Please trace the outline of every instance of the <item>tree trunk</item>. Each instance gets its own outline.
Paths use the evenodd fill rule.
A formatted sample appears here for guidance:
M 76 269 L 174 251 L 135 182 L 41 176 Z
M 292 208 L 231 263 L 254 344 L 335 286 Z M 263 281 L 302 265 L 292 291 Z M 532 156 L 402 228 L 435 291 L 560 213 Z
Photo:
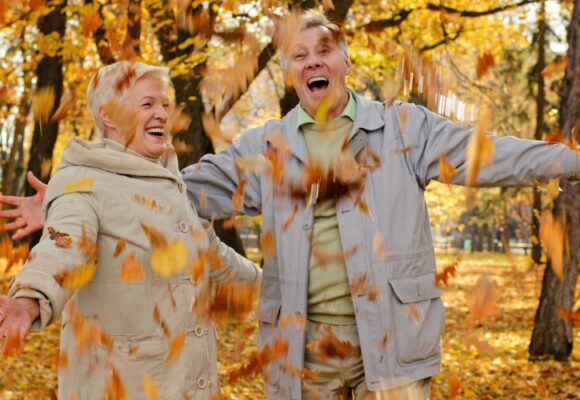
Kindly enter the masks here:
M 560 281 L 554 274 L 549 264 L 545 269 L 540 302 L 536 315 L 529 351 L 531 356 L 551 355 L 559 359 L 565 359 L 570 355 L 573 345 L 572 326 L 570 321 L 564 319 L 558 314 L 558 309 L 571 310 L 575 295 L 575 290 L 578 273 L 578 264 L 580 260 L 580 187 L 563 182 L 562 186 L 563 192 L 556 201 L 555 208 L 557 215 L 563 207 L 565 213 L 569 245 L 569 257 L 564 258 L 564 278 Z M 560 116 L 560 123 L 563 134 L 570 138 L 574 133 L 580 132 L 580 0 L 575 0 L 573 13 L 568 32 L 568 64 L 565 72 L 562 95 L 562 102 Z
M 537 58 L 537 62 L 534 68 L 534 77 L 537 85 L 536 102 L 536 124 L 535 128 L 534 139 L 539 140 L 543 139 L 544 125 L 545 97 L 545 82 L 542 73 L 545 67 L 545 38 L 546 34 L 545 11 L 545 0 L 540 1 L 540 9 L 538 19 L 538 30 L 537 43 L 538 49 Z M 541 263 L 542 247 L 539 234 L 540 224 L 540 218 L 542 210 L 541 196 L 537 187 L 534 187 L 533 192 L 532 229 L 532 259 L 536 265 Z

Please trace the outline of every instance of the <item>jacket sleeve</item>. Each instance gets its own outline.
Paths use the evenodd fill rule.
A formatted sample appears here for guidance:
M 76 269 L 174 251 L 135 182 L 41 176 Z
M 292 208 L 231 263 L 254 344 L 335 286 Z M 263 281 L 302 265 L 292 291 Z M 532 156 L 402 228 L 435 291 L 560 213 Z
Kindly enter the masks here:
M 477 177 L 477 187 L 494 186 L 526 186 L 533 185 L 535 181 L 546 181 L 556 178 L 580 179 L 580 153 L 563 145 L 531 140 L 524 140 L 512 136 L 500 137 L 488 135 L 495 149 L 491 165 L 482 166 Z M 405 107 L 409 107 L 408 120 L 409 129 L 403 132 L 403 140 L 414 150 L 410 152 L 410 159 L 420 184 L 424 186 L 432 179 L 436 179 L 440 176 L 439 163 L 440 154 L 444 155 L 457 172 L 450 183 L 463 185 L 466 183 L 467 167 L 466 151 L 474 128 L 460 126 L 424 108 L 407 104 Z
M 66 289 L 60 286 L 59 280 L 67 274 L 83 266 L 87 260 L 79 247 L 79 240 L 84 236 L 92 241 L 96 240 L 98 229 L 98 222 L 91 194 L 77 192 L 65 194 L 57 198 L 47 206 L 45 227 L 40 241 L 31 251 L 27 261 L 12 282 L 8 294 L 10 298 L 25 297 L 34 298 L 39 301 L 40 309 L 40 316 L 32 325 L 32 331 L 38 331 L 54 321 L 61 314 L 66 302 L 74 292 L 70 289 Z M 70 245 L 67 240 L 58 243 L 50 237 L 49 228 L 60 234 L 67 234 L 70 238 Z
M 189 198 L 193 201 L 197 210 L 201 217 L 209 219 L 213 217 L 220 219 L 226 218 L 232 215 L 241 213 L 251 215 L 259 213 L 261 206 L 261 191 L 259 175 L 252 173 L 244 173 L 243 175 L 246 180 L 242 204 L 240 210 L 233 210 L 232 198 L 240 184 L 240 173 L 236 165 L 236 161 L 243 157 L 261 155 L 264 147 L 262 136 L 267 127 L 258 127 L 243 134 L 225 149 L 217 154 L 208 154 L 202 157 L 198 163 L 187 167 L 182 172 L 183 179 L 186 185 Z M 202 201 L 204 196 L 208 201 Z
M 201 220 L 208 236 L 209 244 L 210 248 L 216 251 L 219 257 L 225 263 L 225 268 L 212 268 L 210 275 L 212 281 L 216 282 L 224 280 L 232 280 L 240 282 L 253 283 L 259 284 L 261 280 L 262 271 L 251 261 L 237 253 L 237 252 L 222 242 L 209 225 L 209 221 Z

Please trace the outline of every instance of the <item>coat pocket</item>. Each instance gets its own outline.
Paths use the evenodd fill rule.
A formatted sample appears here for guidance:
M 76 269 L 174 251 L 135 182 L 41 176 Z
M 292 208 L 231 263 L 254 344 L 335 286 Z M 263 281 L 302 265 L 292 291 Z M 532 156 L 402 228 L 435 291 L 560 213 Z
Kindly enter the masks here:
M 440 356 L 440 338 L 444 321 L 444 309 L 441 299 L 441 289 L 435 287 L 433 273 L 413 277 L 389 279 L 389 284 L 393 291 L 392 300 L 393 304 L 392 322 L 398 359 L 401 364 L 408 364 Z

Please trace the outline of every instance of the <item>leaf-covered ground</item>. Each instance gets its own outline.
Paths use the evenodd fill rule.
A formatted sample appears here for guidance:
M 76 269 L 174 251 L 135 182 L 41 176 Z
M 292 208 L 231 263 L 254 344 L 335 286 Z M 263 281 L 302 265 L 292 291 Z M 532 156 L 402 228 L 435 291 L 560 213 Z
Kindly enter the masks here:
M 532 362 L 528 361 L 527 349 L 541 287 L 542 269 L 530 267 L 526 258 L 517 256 L 511 260 L 502 255 L 479 254 L 475 255 L 464 255 L 458 265 L 456 277 L 450 277 L 443 296 L 447 309 L 447 315 L 443 341 L 443 370 L 433 381 L 433 399 L 449 399 L 450 384 L 457 392 L 457 398 L 496 399 L 580 399 L 580 327 L 575 328 L 575 348 L 569 362 L 563 363 L 548 360 Z M 52 326 L 42 333 L 30 335 L 25 354 L 18 357 L 0 358 L 0 399 L 39 399 L 50 398 L 56 387 L 56 365 L 58 350 L 58 326 Z M 232 385 L 228 384 L 228 371 L 247 359 L 247 355 L 254 349 L 256 337 L 255 321 L 246 322 L 219 329 L 219 344 L 220 376 L 223 393 L 234 399 L 263 399 L 260 377 L 242 380 Z M 477 342 L 483 354 L 465 342 L 468 335 L 466 320 L 469 310 L 469 298 L 481 274 L 486 274 L 497 284 L 500 293 L 498 313 L 485 319 L 473 329 L 472 343 Z M 456 260 L 456 256 L 438 256 L 439 270 Z M 3 294 L 6 290 L 7 282 L 2 282 L 0 289 Z

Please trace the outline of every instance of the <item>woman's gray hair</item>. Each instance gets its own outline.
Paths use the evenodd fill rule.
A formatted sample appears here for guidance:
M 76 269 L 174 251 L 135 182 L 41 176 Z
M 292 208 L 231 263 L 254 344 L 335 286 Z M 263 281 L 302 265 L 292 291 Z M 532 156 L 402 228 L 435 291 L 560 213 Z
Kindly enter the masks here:
M 339 26 L 328 19 L 324 13 L 316 10 L 308 10 L 302 13 L 301 18 L 302 24 L 301 31 L 313 28 L 322 27 L 329 30 L 339 47 L 345 58 L 349 59 L 348 46 L 346 40 Z M 287 55 L 280 52 L 279 59 L 279 63 L 284 71 L 286 68 L 287 64 L 285 59 Z
M 91 80 L 87 88 L 87 100 L 92 116 L 97 127 L 104 135 L 105 131 L 105 126 L 100 117 L 100 109 L 106 102 L 112 99 L 121 101 L 128 90 L 134 86 L 137 80 L 145 76 L 152 76 L 160 79 L 166 89 L 169 84 L 169 68 L 154 66 L 139 62 L 120 61 L 100 68 Z

